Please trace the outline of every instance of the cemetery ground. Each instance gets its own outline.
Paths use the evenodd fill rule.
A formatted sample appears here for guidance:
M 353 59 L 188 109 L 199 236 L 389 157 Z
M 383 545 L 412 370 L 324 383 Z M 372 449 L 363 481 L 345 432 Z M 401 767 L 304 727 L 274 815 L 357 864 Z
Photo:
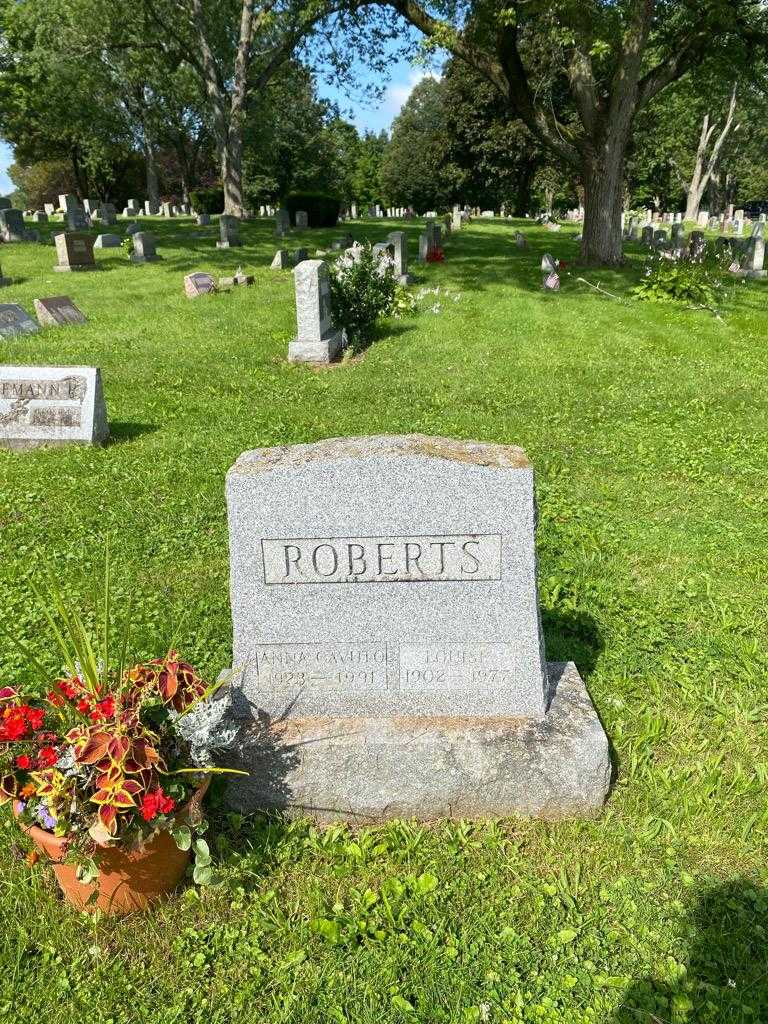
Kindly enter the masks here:
M 0 620 L 53 671 L 58 666 L 45 624 L 28 591 L 42 564 L 51 568 L 68 594 L 87 604 L 110 536 L 116 602 L 133 600 L 134 644 L 142 654 L 159 654 L 170 640 L 211 678 L 231 663 L 224 475 L 243 450 L 343 435 L 417 432 L 519 444 L 537 472 L 540 595 L 549 659 L 576 661 L 611 740 L 616 782 L 601 817 L 589 821 L 392 824 L 355 830 L 214 813 L 212 839 L 220 885 L 181 891 L 151 915 L 94 921 L 59 904 L 49 872 L 24 862 L 27 849 L 8 814 L 0 817 L 0 1020 L 95 1022 L 472 1022 L 756 1022 L 768 1019 L 766 590 L 768 422 L 768 287 L 736 284 L 719 321 L 709 313 L 626 298 L 641 271 L 642 247 L 630 244 L 626 270 L 583 274 L 627 302 L 614 301 L 576 282 L 574 227 L 553 235 L 526 222 L 477 222 L 446 241 L 446 263 L 415 268 L 415 290 L 441 288 L 421 298 L 417 317 L 389 323 L 362 357 L 321 371 L 286 363 L 287 344 L 295 332 L 292 276 L 268 269 L 276 245 L 270 221 L 243 224 L 243 248 L 216 251 L 217 228 L 152 218 L 162 262 L 133 267 L 119 250 L 98 251 L 96 273 L 53 274 L 54 248 L 30 244 L 0 246 L 3 272 L 17 280 L 0 298 L 31 310 L 33 298 L 68 293 L 88 317 L 87 326 L 54 329 L 0 344 L 4 363 L 69 363 L 101 367 L 112 434 L 109 445 L 0 454 Z M 189 301 L 181 280 L 192 269 L 230 275 L 241 262 L 256 286 Z M 545 250 L 567 262 L 560 294 L 541 292 L 539 264 Z M 3 640 L 2 683 L 30 680 L 21 654 Z M 353 236 L 380 241 L 394 225 L 382 221 L 352 224 Z M 293 234 L 288 246 L 328 244 L 338 231 Z M 532 240 L 528 252 L 514 247 L 516 227 Z M 409 238 L 412 262 L 420 228 L 404 222 Z

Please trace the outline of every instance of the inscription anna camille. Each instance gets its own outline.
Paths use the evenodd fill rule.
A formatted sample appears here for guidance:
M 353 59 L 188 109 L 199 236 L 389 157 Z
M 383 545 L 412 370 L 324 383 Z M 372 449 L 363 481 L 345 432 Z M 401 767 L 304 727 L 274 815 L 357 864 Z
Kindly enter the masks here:
M 466 534 L 399 537 L 302 538 L 265 539 L 261 541 L 265 583 L 272 585 L 372 582 L 380 583 L 397 582 L 499 580 L 501 576 L 501 535 Z

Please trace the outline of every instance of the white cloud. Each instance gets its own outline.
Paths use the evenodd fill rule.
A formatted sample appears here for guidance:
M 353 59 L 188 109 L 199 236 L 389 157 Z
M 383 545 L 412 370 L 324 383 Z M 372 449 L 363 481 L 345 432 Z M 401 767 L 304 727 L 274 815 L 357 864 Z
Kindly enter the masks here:
M 405 81 L 393 81 L 388 87 L 384 97 L 383 106 L 393 117 L 397 115 L 416 87 L 420 82 L 427 78 L 439 80 L 440 75 L 430 70 L 414 68 L 409 73 Z

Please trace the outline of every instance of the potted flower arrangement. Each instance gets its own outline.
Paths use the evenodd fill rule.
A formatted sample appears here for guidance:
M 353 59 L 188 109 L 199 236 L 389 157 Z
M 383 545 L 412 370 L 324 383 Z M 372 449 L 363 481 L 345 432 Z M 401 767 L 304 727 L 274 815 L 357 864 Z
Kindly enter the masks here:
M 226 746 L 237 730 L 221 724 L 225 701 L 212 713 L 209 700 L 217 686 L 207 687 L 195 669 L 170 651 L 165 657 L 129 665 L 122 658 L 110 668 L 106 648 L 94 647 L 78 615 L 65 607 L 57 591 L 53 591 L 61 623 L 46 611 L 65 659 L 65 674 L 49 682 L 42 695 L 24 696 L 11 686 L 0 687 L 0 802 L 11 801 L 20 826 L 50 860 L 66 901 L 79 908 L 97 907 L 111 914 L 143 909 L 175 887 L 185 873 L 193 846 L 197 855 L 196 877 L 203 882 L 210 873 L 210 856 L 205 842 L 193 836 L 202 823 L 202 800 L 213 772 L 228 771 L 205 763 L 214 745 Z

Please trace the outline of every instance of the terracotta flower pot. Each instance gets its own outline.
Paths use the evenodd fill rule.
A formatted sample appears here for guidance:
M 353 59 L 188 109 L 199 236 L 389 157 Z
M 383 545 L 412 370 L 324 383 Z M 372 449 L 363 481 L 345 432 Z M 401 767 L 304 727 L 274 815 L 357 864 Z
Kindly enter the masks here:
M 102 848 L 99 858 L 99 877 L 92 883 L 83 884 L 76 877 L 77 865 L 63 863 L 67 850 L 68 842 L 66 837 L 57 837 L 34 825 L 19 824 L 21 828 L 53 863 L 53 871 L 66 901 L 76 908 L 89 910 L 97 908 L 108 914 L 118 915 L 145 909 L 173 890 L 183 877 L 190 859 L 190 851 L 181 851 L 168 831 L 159 832 L 142 850 L 130 851 L 115 847 Z M 209 776 L 178 814 L 181 819 L 200 817 L 201 804 L 210 783 Z M 97 893 L 95 900 L 88 902 L 93 892 Z M 14 803 L 14 814 L 18 816 L 18 807 Z

